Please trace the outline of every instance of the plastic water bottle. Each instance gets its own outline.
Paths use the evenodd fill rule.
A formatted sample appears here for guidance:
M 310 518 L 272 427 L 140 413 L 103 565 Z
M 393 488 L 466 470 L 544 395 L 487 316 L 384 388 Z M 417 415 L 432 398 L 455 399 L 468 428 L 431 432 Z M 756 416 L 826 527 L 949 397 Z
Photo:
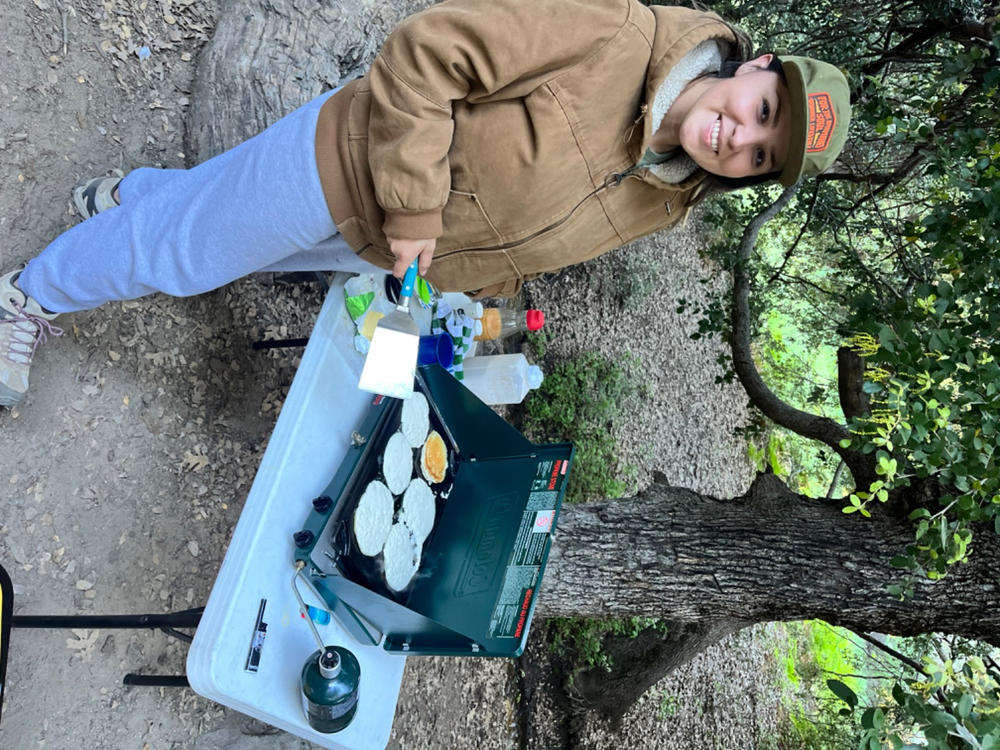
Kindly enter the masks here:
M 356 712 L 359 694 L 360 666 L 355 656 L 347 649 L 337 646 L 328 646 L 311 654 L 303 667 L 300 681 L 303 709 L 311 727 L 319 732 L 331 733 L 343 730 L 351 722 Z
M 471 357 L 464 360 L 464 370 L 465 376 L 462 382 L 482 401 L 489 405 L 512 404 L 522 402 L 529 390 L 539 387 L 543 379 L 543 373 L 538 366 L 530 365 L 522 353 Z

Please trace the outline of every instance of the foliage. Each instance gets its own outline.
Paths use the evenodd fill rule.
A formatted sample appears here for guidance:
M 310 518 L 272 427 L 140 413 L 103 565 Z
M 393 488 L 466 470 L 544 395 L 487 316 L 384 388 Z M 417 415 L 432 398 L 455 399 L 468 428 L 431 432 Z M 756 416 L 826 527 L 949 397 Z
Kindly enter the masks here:
M 525 401 L 523 426 L 525 433 L 534 439 L 569 441 L 575 444 L 576 452 L 566 498 L 571 503 L 593 498 L 610 498 L 623 496 L 626 486 L 619 476 L 628 476 L 636 471 L 632 466 L 619 467 L 616 456 L 618 447 L 613 436 L 613 428 L 621 417 L 621 405 L 638 393 L 638 389 L 621 366 L 600 353 L 588 352 L 575 358 L 554 363 L 547 372 L 541 386 L 529 394 Z
M 853 439 L 842 447 L 869 453 L 878 476 L 848 494 L 843 511 L 870 515 L 873 506 L 902 496 L 935 498 L 906 508 L 914 524 L 914 541 L 893 560 L 903 573 L 893 592 L 905 597 L 920 577 L 938 578 L 970 553 L 973 531 L 980 526 L 1000 531 L 1000 469 L 993 455 L 1000 416 L 1000 252 L 1000 146 L 997 107 L 1000 72 L 996 6 L 983 0 L 883 4 L 868 0 L 784 0 L 778 4 L 756 0 L 718 0 L 711 7 L 744 26 L 762 47 L 815 56 L 845 67 L 853 84 L 852 137 L 837 167 L 807 184 L 781 218 L 762 234 L 754 270 L 757 337 L 767 339 L 767 309 L 792 310 L 807 341 L 836 346 L 848 342 L 867 359 L 866 387 L 871 413 L 850 423 Z M 774 189 L 722 200 L 707 215 L 730 238 L 759 207 L 773 199 Z M 705 310 L 698 336 L 727 330 L 723 304 Z M 801 406 L 818 405 L 807 393 L 781 394 Z M 780 365 L 775 351 L 765 352 L 776 371 Z M 715 256 L 725 261 L 733 251 L 729 247 Z
M 613 666 L 610 657 L 602 646 L 606 637 L 613 636 L 633 638 L 646 629 L 654 628 L 664 633 L 668 630 L 666 623 L 655 618 L 635 617 L 617 619 L 577 618 L 552 618 L 546 621 L 552 650 L 557 654 L 574 665 L 574 671 L 597 668 L 610 672 Z
M 582 280 L 586 285 L 589 293 L 596 299 L 605 300 L 624 312 L 640 310 L 657 290 L 657 283 L 661 270 L 660 263 L 647 257 L 642 254 L 623 250 L 602 255 L 580 266 Z
M 676 715 L 678 708 L 676 696 L 663 689 L 660 696 L 658 715 L 661 722 Z
M 810 308 L 795 298 L 786 298 L 764 313 L 756 346 L 758 366 L 763 378 L 783 401 L 804 405 L 815 412 L 833 418 L 837 413 L 835 353 L 832 348 L 815 339 L 815 326 L 811 331 L 799 322 L 808 315 Z M 825 496 L 834 480 L 839 458 L 825 446 L 804 438 L 787 429 L 769 424 L 761 417 L 757 417 L 743 430 L 749 439 L 748 454 L 760 471 L 770 470 L 798 492 L 813 497 Z
M 831 627 L 820 621 L 797 622 L 776 623 L 775 654 L 786 680 L 780 685 L 782 707 L 781 714 L 788 717 L 769 744 L 776 748 L 809 748 L 813 750 L 841 750 L 855 745 L 861 733 L 854 722 L 838 713 L 842 705 L 827 689 L 825 680 L 832 675 L 849 683 L 858 692 L 865 691 L 865 679 L 852 676 L 873 668 L 865 652 L 845 637 L 846 630 Z
M 836 448 L 866 455 L 874 472 L 844 497 L 844 512 L 870 516 L 874 511 L 908 515 L 913 524 L 914 540 L 892 559 L 901 576 L 889 589 L 905 599 L 921 578 L 938 579 L 973 553 L 973 534 L 1000 533 L 1000 469 L 994 456 L 1000 417 L 1000 132 L 997 102 L 1000 85 L 1000 43 L 997 2 L 989 0 L 915 0 L 889 4 L 865 0 L 715 0 L 710 7 L 744 27 L 762 48 L 818 57 L 843 67 L 852 81 L 853 122 L 848 147 L 833 170 L 806 184 L 786 210 L 760 234 L 751 270 L 757 353 L 778 380 L 797 377 L 780 371 L 780 353 L 768 346 L 767 309 L 795 310 L 796 324 L 810 344 L 848 345 L 865 358 L 866 413 L 849 420 L 851 439 Z M 866 734 L 862 747 L 912 747 L 921 736 L 929 747 L 1000 747 L 997 666 L 981 655 L 934 658 L 932 652 L 923 670 L 900 679 L 887 700 L 869 706 L 843 681 L 830 683 Z M 776 197 L 773 187 L 749 196 L 728 196 L 710 206 L 705 218 L 727 239 L 711 252 L 721 263 L 732 262 L 733 242 L 751 217 Z M 728 334 L 727 303 L 706 307 L 696 336 Z M 821 412 L 821 403 L 794 387 L 779 395 L 797 406 Z
M 926 650 L 922 672 L 895 682 L 890 690 L 891 700 L 866 706 L 854 690 L 841 682 L 829 680 L 830 690 L 846 705 L 840 713 L 857 718 L 863 732 L 859 746 L 860 750 L 879 750 L 886 747 L 895 750 L 949 750 L 953 748 L 973 748 L 977 750 L 1000 750 L 1000 669 L 987 648 L 960 641 L 958 648 L 941 638 L 933 640 L 934 648 Z

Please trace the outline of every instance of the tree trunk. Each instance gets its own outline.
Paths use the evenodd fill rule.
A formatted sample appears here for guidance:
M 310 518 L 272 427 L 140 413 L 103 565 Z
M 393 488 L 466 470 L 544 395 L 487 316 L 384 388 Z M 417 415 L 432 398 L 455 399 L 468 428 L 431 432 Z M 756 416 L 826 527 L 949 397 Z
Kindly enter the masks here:
M 840 512 L 843 503 L 796 496 L 774 475 L 759 475 L 746 495 L 728 501 L 672 487 L 659 480 L 636 498 L 563 507 L 535 615 L 541 617 L 657 617 L 669 624 L 666 636 L 649 631 L 631 644 L 605 641 L 614 668 L 610 674 L 598 669 L 576 675 L 574 687 L 590 707 L 613 719 L 619 718 L 643 691 L 708 645 L 747 624 L 769 621 L 819 619 L 855 630 L 911 635 L 933 631 L 954 633 L 1000 645 L 1000 539 L 989 529 L 980 529 L 969 562 L 955 566 L 943 580 L 917 583 L 913 599 L 902 601 L 886 592 L 886 586 L 902 576 L 888 561 L 913 541 L 913 524 L 880 512 L 869 519 Z
M 741 624 L 785 620 L 818 619 L 857 630 L 911 635 L 932 631 L 954 633 L 1000 645 L 1000 541 L 990 529 L 980 529 L 969 562 L 955 566 L 942 581 L 917 583 L 914 597 L 904 602 L 886 592 L 886 585 L 902 576 L 888 561 L 914 540 L 912 523 L 877 512 L 871 519 L 841 513 L 842 502 L 810 499 L 794 494 L 774 475 L 759 475 L 746 495 L 729 501 L 670 487 L 659 480 L 636 498 L 563 507 L 535 615 L 542 617 L 562 616 L 611 617 L 642 616 L 662 618 L 674 628 L 687 628 L 695 639 L 710 639 L 713 628 L 723 634 Z M 596 688 L 584 698 L 610 695 L 609 678 L 626 684 L 631 678 L 651 685 L 664 671 L 602 678 L 594 674 L 586 684 Z M 647 643 L 654 657 L 664 644 Z M 677 665 L 665 657 L 659 663 L 671 667 Z
M 886 585 L 902 576 L 888 561 L 914 540 L 912 522 L 876 513 L 869 519 L 841 513 L 843 502 L 811 499 L 794 494 L 774 475 L 759 475 L 745 495 L 728 501 L 668 486 L 658 479 L 648 490 L 631 499 L 564 507 L 558 525 L 558 536 L 551 553 L 538 606 L 541 616 L 651 616 L 680 622 L 708 624 L 723 617 L 748 623 L 816 618 L 854 629 L 906 635 L 935 631 L 953 633 L 1000 645 L 1000 540 L 990 529 L 978 529 L 969 562 L 955 566 L 943 580 L 918 582 L 913 599 L 902 601 L 886 592 Z
M 566 689 L 579 697 L 587 708 L 594 710 L 613 722 L 620 721 L 628 709 L 651 687 L 671 671 L 685 664 L 705 649 L 748 624 L 723 617 L 707 624 L 669 622 L 667 632 L 655 627 L 644 629 L 634 637 L 626 635 L 608 635 L 602 641 L 602 650 L 608 658 L 611 668 L 595 667 L 574 672 Z
M 199 59 L 186 150 L 197 164 L 251 137 L 305 102 L 366 72 L 384 38 L 404 17 L 432 4 L 434 0 L 394 0 L 388 3 L 377 0 L 231 0 L 220 15 L 211 42 L 205 46 Z

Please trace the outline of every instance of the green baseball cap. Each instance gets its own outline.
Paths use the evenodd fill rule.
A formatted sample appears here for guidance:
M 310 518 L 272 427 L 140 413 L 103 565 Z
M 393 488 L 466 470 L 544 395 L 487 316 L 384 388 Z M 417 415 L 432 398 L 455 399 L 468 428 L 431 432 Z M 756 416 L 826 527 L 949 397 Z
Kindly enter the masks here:
M 794 184 L 803 174 L 814 175 L 826 170 L 838 157 L 846 140 L 851 114 L 850 91 L 847 79 L 841 71 L 833 65 L 811 58 L 795 56 L 781 56 L 780 60 L 789 89 L 790 137 L 786 160 L 779 179 L 785 187 Z

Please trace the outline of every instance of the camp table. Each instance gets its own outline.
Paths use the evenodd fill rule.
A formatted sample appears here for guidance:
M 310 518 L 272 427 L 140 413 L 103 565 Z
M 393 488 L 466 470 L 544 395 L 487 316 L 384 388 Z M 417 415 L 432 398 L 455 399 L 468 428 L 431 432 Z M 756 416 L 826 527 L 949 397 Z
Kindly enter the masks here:
M 380 750 L 388 743 L 407 655 L 517 656 L 523 650 L 574 452 L 570 444 L 533 445 L 439 367 L 423 368 L 420 383 L 453 450 L 449 496 L 438 500 L 441 517 L 424 548 L 433 560 L 406 592 L 387 592 L 364 566 L 345 529 L 364 477 L 371 475 L 381 443 L 398 422 L 399 403 L 356 388 L 364 358 L 354 350 L 355 327 L 344 309 L 344 274 L 337 274 L 325 299 L 204 609 L 166 615 L 106 616 L 98 627 L 197 627 L 188 655 L 186 677 L 126 675 L 126 685 L 190 685 L 197 693 L 327 748 L 342 750 Z M 317 644 L 300 608 L 299 595 L 316 615 L 315 627 L 325 644 L 344 646 L 356 656 L 361 666 L 360 697 L 355 717 L 343 731 L 328 735 L 312 730 L 303 712 L 298 675 Z M 22 616 L 19 627 L 67 627 L 76 617 Z M 6 647 L 10 596 L 5 591 L 0 646 Z M 0 651 L 0 691 L 3 664 Z

